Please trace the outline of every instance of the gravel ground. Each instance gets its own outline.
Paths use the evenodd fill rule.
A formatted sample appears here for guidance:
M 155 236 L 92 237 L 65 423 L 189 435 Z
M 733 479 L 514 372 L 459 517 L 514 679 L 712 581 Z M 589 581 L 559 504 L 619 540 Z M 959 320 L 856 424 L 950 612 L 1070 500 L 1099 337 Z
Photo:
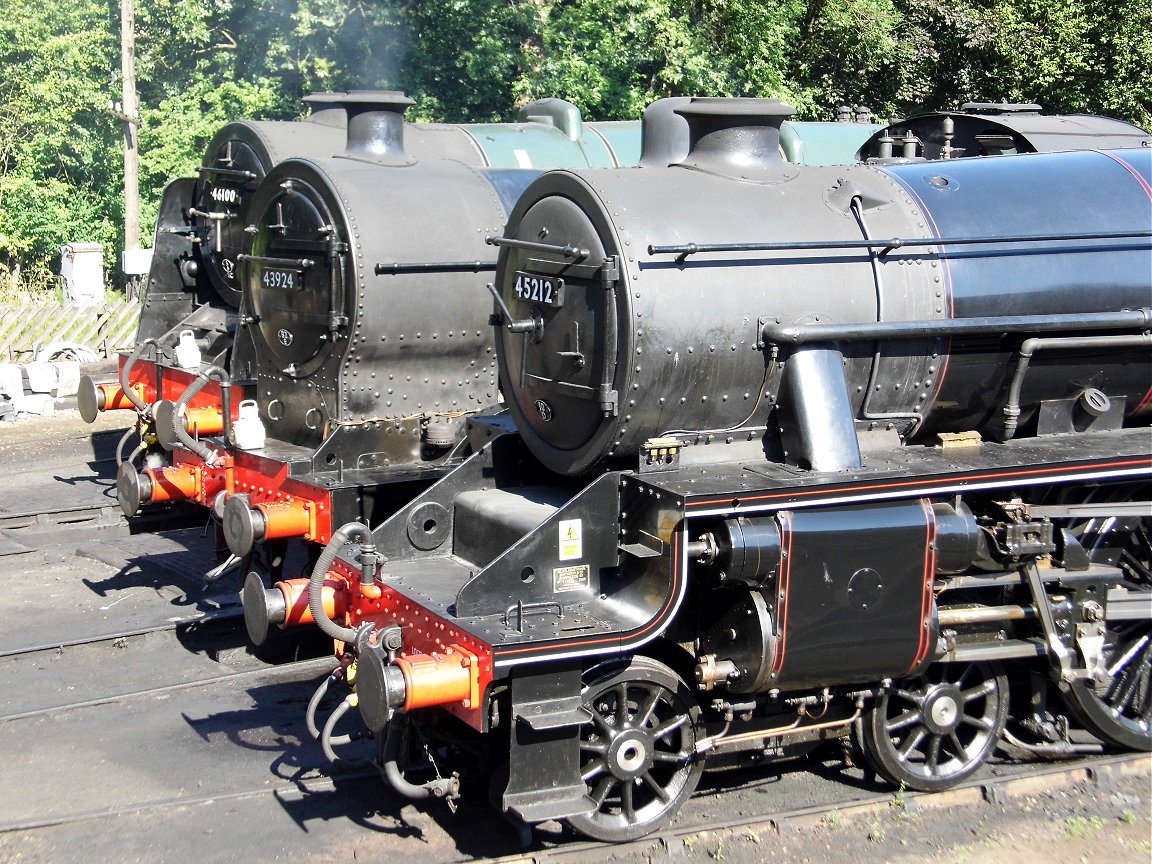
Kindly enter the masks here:
M 986 862 L 1011 862 L 1015 864 L 1149 864 L 1152 855 L 1152 759 L 1144 758 L 1137 769 L 1113 774 L 1100 783 L 1087 781 L 1008 794 L 1003 801 L 989 803 L 974 793 L 907 798 L 896 793 L 888 805 L 865 813 L 842 814 L 837 811 L 780 826 L 770 824 L 730 831 L 696 834 L 675 842 L 655 844 L 644 850 L 615 856 L 608 846 L 605 858 L 612 861 L 649 862 L 667 857 L 688 862 L 724 861 L 733 864 L 786 860 L 798 864 L 926 864 L 982 864 Z

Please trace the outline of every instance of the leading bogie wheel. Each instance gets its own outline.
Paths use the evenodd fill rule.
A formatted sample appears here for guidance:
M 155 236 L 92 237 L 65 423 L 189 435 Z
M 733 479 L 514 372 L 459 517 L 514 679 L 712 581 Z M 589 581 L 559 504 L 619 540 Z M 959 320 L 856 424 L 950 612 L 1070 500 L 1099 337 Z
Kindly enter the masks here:
M 1008 712 L 1008 681 L 999 666 L 989 663 L 936 663 L 918 678 L 900 681 L 880 692 L 859 727 L 861 743 L 869 762 L 879 774 L 894 784 L 920 791 L 937 791 L 950 787 L 974 773 L 993 751 L 1003 732 Z
M 590 797 L 597 803 L 594 812 L 567 820 L 581 834 L 600 841 L 621 842 L 644 836 L 666 823 L 692 794 L 703 770 L 703 761 L 695 752 L 701 712 L 692 691 L 668 666 L 639 656 L 626 665 L 599 666 L 587 673 L 582 702 L 593 716 L 581 732 L 581 771 Z

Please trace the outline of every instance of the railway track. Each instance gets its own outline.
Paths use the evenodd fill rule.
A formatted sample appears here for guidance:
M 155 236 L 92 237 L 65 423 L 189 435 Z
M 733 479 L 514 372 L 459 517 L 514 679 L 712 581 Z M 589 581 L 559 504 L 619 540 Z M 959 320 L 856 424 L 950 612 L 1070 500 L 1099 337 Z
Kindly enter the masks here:
M 196 527 L 204 523 L 203 510 L 181 503 L 156 507 L 133 518 L 131 524 L 124 516 L 115 500 L 108 503 L 97 503 L 81 506 L 47 507 L 10 513 L 0 511 L 0 532 L 9 539 L 28 544 L 35 548 L 48 544 L 73 541 L 86 537 L 115 535 L 122 536 L 147 532 L 156 532 Z
M 0 659 L 38 653 L 44 651 L 58 650 L 96 644 L 158 633 L 176 632 L 183 629 L 226 622 L 235 622 L 243 619 L 243 610 L 237 607 L 210 613 L 197 614 L 160 624 L 121 630 L 113 632 L 51 641 L 19 648 L 0 650 Z
M 820 804 L 800 807 L 771 806 L 730 819 L 682 817 L 674 827 L 630 843 L 610 845 L 578 840 L 553 823 L 545 823 L 528 841 L 536 848 L 485 858 L 493 864 L 580 864 L 603 861 L 607 852 L 614 861 L 648 861 L 667 856 L 697 860 L 724 860 L 723 849 L 744 842 L 759 843 L 854 821 L 870 822 L 873 843 L 878 819 L 904 819 L 911 815 L 1000 806 L 1018 797 L 1081 786 L 1080 793 L 1101 794 L 1114 788 L 1122 778 L 1148 778 L 1150 756 L 1128 755 L 1102 756 L 1059 763 L 1036 763 L 1010 768 L 1011 773 L 969 781 L 947 791 L 935 793 L 864 792 L 842 784 Z M 164 817 L 199 809 L 226 808 L 263 802 L 286 806 L 320 795 L 332 795 L 353 786 L 371 796 L 386 799 L 390 796 L 373 767 L 329 775 L 316 774 L 270 785 L 265 783 L 232 792 L 162 798 L 118 807 L 83 809 L 42 817 L 0 822 L 0 835 L 26 833 L 87 823 L 107 824 L 133 816 Z M 476 803 L 459 817 L 462 824 L 453 824 L 457 816 L 438 820 L 445 830 L 471 829 L 483 815 Z M 426 860 L 427 837 L 408 843 L 414 861 L 474 861 L 473 855 Z M 504 846 L 517 846 L 511 831 L 505 830 Z M 703 855 L 691 854 L 701 840 L 708 849 Z M 423 820 L 421 831 L 428 831 L 430 820 Z M 439 807 L 435 802 L 423 805 L 425 809 Z M 492 831 L 490 811 L 486 830 Z
M 299 779 L 290 784 L 282 784 L 270 788 L 264 785 L 241 791 L 220 795 L 214 794 L 153 801 L 128 807 L 95 809 L 50 817 L 10 822 L 0 822 L 0 834 L 6 834 L 31 831 L 50 827 L 88 822 L 101 822 L 138 814 L 151 814 L 176 809 L 192 808 L 272 797 L 289 797 L 331 791 L 336 788 L 337 779 L 317 775 L 313 778 Z M 378 774 L 375 768 L 341 773 L 340 782 L 362 780 L 378 780 Z
M 160 695 L 220 683 L 272 675 L 277 671 L 295 673 L 304 670 L 319 673 L 330 669 L 335 663 L 330 657 L 318 657 L 272 666 L 261 666 L 257 668 L 221 672 L 179 682 L 116 692 L 76 701 L 54 704 L 23 711 L 0 715 L 0 723 L 23 720 L 41 716 L 58 716 L 63 713 L 82 708 L 121 703 L 134 699 Z M 114 641 L 128 637 L 114 636 L 107 639 L 86 640 L 79 645 L 92 645 L 102 641 Z M 137 636 L 166 631 L 160 628 L 151 629 L 133 634 Z M 230 615 L 216 620 L 234 620 L 241 615 Z M 37 652 L 20 652 L 24 655 Z
M 897 809 L 902 814 L 1001 804 L 1015 797 L 1081 785 L 1097 792 L 1111 788 L 1119 776 L 1148 776 L 1151 757 L 1146 754 L 1102 756 L 1059 763 L 1031 763 L 1008 775 L 987 777 L 962 783 L 947 791 L 933 793 L 889 792 L 849 796 L 812 806 L 771 810 L 730 819 L 693 820 L 636 841 L 610 846 L 613 860 L 652 860 L 669 855 L 679 857 L 691 851 L 701 837 L 709 838 L 712 850 L 733 845 L 737 839 L 779 838 L 782 834 L 853 820 L 869 820 Z M 536 852 L 511 854 L 492 859 L 492 864 L 581 864 L 604 861 L 606 847 L 602 843 L 575 841 Z M 712 853 L 706 856 L 720 861 L 725 856 Z

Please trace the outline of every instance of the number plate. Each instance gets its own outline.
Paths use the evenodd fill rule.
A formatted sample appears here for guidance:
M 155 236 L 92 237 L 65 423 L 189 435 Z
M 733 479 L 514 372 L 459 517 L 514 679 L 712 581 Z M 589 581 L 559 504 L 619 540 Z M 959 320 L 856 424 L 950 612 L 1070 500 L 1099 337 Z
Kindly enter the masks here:
M 518 271 L 515 273 L 514 291 L 517 298 L 524 301 L 554 307 L 559 307 L 563 305 L 563 295 L 564 283 L 563 279 L 553 276 L 545 276 Z
M 300 274 L 296 271 L 265 268 L 262 274 L 261 280 L 264 287 L 273 289 L 294 290 L 299 287 Z

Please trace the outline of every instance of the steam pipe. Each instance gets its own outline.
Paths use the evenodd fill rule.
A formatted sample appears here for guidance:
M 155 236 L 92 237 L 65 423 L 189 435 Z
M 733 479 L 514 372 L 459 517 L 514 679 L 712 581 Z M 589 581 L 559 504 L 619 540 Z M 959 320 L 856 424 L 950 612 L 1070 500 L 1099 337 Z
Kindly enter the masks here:
M 648 245 L 648 255 L 668 254 L 686 256 L 701 253 L 727 253 L 736 252 L 859 249 L 882 249 L 881 254 L 900 248 L 915 247 L 1023 243 L 1034 243 L 1044 241 L 1071 241 L 1135 239 L 1152 237 L 1152 231 L 1128 231 L 1122 232 L 1077 233 L 1040 235 L 1020 235 L 1003 237 L 977 236 L 973 237 L 899 238 L 868 240 L 801 241 L 797 242 L 725 243 L 708 244 L 690 243 L 675 245 Z
M 955 319 L 878 322 L 867 322 L 856 324 L 816 324 L 796 325 L 768 324 L 761 330 L 765 342 L 778 345 L 797 345 L 815 342 L 863 341 L 875 339 L 913 339 L 946 336 L 991 335 L 1018 332 L 1051 332 L 1055 331 L 1145 329 L 1152 326 L 1152 308 L 1112 312 L 982 317 Z
M 1144 333 L 1136 336 L 1112 336 L 1049 338 L 1031 338 L 1023 342 L 1019 350 L 1019 358 L 1003 412 L 1005 416 L 1004 440 L 1012 439 L 1016 431 L 1021 411 L 1020 401 L 1023 382 L 1032 357 L 1036 352 L 1047 349 L 1068 350 L 1100 348 L 1152 347 L 1152 334 Z

